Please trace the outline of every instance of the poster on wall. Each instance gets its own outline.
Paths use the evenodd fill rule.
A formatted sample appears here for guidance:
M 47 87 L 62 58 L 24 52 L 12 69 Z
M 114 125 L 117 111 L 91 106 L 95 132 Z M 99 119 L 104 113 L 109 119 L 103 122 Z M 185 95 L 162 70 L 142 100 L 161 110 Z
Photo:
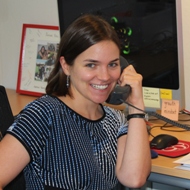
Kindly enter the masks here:
M 54 67 L 56 57 L 59 46 L 60 38 L 59 27 L 57 26 L 38 25 L 30 24 L 23 24 L 21 44 L 20 55 L 18 74 L 17 85 L 17 93 L 38 96 L 45 94 L 45 89 L 47 84 L 47 80 L 51 71 Z

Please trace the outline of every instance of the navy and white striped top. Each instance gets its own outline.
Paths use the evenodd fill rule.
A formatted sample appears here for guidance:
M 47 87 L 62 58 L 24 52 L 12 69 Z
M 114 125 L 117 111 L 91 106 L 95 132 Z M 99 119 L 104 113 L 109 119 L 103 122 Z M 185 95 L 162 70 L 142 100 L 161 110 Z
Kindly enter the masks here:
M 26 189 L 31 190 L 70 189 L 97 190 L 105 190 L 113 188 L 117 183 L 117 179 L 115 173 L 115 169 L 117 149 L 117 138 L 124 134 L 126 134 L 128 125 L 125 116 L 120 111 L 104 106 L 102 106 L 104 113 L 103 117 L 97 120 L 90 120 L 83 117 L 71 109 L 56 97 L 47 95 L 44 95 L 26 106 L 22 112 L 17 117 L 13 125 L 9 127 L 7 133 L 11 134 L 17 138 L 25 147 L 30 155 L 31 161 L 24 170 L 24 172 L 26 183 Z

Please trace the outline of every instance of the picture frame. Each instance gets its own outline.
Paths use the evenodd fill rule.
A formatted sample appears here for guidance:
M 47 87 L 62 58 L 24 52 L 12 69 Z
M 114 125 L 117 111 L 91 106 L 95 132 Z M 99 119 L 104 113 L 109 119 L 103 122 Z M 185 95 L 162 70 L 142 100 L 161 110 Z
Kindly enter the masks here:
M 29 95 L 38 96 L 45 94 L 45 90 L 47 83 L 47 79 L 50 73 L 54 66 L 56 56 L 59 48 L 60 36 L 59 27 L 57 26 L 40 25 L 32 24 L 23 24 L 22 33 L 20 52 L 19 66 L 18 70 L 17 85 L 16 92 L 21 94 L 25 94 Z

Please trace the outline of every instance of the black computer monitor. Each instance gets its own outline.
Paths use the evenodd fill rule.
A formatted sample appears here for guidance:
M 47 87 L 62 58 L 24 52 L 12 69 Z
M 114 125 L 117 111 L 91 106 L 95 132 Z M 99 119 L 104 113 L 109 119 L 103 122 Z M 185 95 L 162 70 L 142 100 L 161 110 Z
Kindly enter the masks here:
M 173 99 L 180 99 L 180 80 L 178 51 L 179 53 L 178 44 L 178 35 L 177 24 L 179 24 L 177 20 L 177 4 L 176 0 L 95 0 L 82 0 L 78 1 L 74 0 L 65 1 L 61 0 L 57 0 L 58 7 L 60 34 L 62 35 L 71 22 L 81 15 L 86 13 L 90 13 L 100 15 L 108 21 L 114 28 L 118 34 L 122 44 L 121 53 L 128 61 L 131 64 L 135 67 L 136 71 L 143 75 L 143 87 L 147 87 L 172 90 L 174 94 Z
M 106 19 L 116 30 L 120 38 L 122 45 L 121 54 L 127 59 L 130 64 L 133 64 L 137 71 L 143 75 L 143 86 L 160 88 L 179 89 L 178 61 L 177 38 L 176 13 L 176 7 L 175 0 L 121 0 L 96 0 L 98 1 L 90 0 L 83 0 L 79 1 L 73 0 L 66 1 L 58 0 L 59 20 L 61 36 L 72 21 L 80 15 L 87 13 L 91 13 L 100 15 Z

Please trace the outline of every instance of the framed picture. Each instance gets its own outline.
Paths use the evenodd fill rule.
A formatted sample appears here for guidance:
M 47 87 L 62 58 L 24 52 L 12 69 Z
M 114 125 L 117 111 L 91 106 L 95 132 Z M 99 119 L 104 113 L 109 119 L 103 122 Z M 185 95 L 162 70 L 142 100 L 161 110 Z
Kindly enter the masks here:
M 17 84 L 17 93 L 38 96 L 40 96 L 45 93 L 45 88 L 47 84 L 47 79 L 54 66 L 56 56 L 59 48 L 60 36 L 59 27 L 57 26 L 35 25 L 33 24 L 23 24 L 22 35 L 19 64 Z

